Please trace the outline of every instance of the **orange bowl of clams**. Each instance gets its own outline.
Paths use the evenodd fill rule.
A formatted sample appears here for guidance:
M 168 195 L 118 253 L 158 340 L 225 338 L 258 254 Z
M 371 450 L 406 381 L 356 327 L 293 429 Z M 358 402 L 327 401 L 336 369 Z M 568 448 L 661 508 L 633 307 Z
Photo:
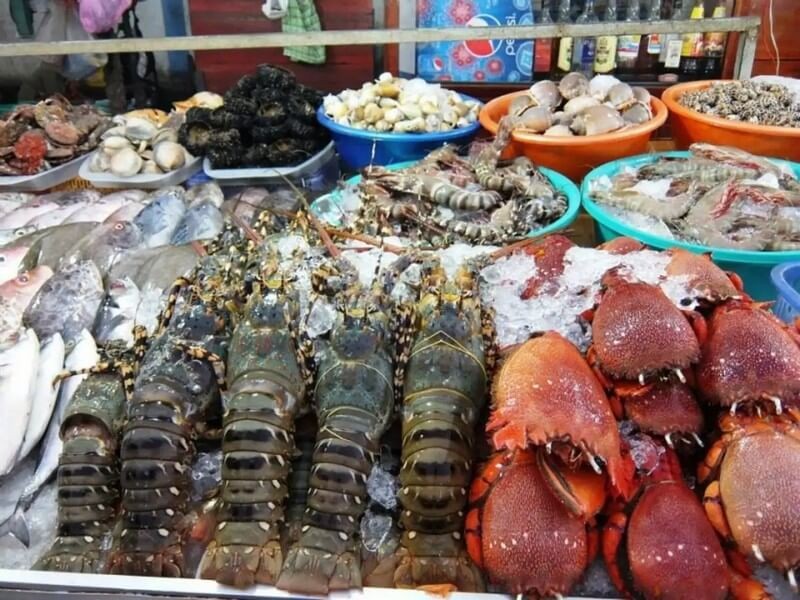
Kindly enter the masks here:
M 665 123 L 669 113 L 663 102 L 653 97 L 643 88 L 632 87 L 609 76 L 597 76 L 590 80 L 579 73 L 569 73 L 560 82 L 539 81 L 528 90 L 503 95 L 487 103 L 481 111 L 479 119 L 483 127 L 492 134 L 497 135 L 501 118 L 508 117 L 503 126 L 510 128 L 510 139 L 503 158 L 524 155 L 538 165 L 553 169 L 578 182 L 593 168 L 610 161 L 647 152 L 650 138 L 653 132 Z
M 800 162 L 800 122 L 796 119 L 798 111 L 794 106 L 795 98 L 787 94 L 783 86 L 769 83 L 727 80 L 723 81 L 700 81 L 681 83 L 670 87 L 663 92 L 662 99 L 669 111 L 672 133 L 678 149 L 688 149 L 694 142 L 706 142 L 716 145 L 736 147 L 758 155 Z

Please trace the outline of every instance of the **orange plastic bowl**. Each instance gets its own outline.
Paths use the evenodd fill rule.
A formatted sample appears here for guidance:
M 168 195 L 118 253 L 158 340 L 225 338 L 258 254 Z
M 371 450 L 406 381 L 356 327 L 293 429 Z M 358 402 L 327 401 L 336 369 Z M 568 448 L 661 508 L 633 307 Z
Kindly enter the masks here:
M 668 108 L 671 115 L 671 129 L 678 149 L 688 149 L 691 144 L 697 142 L 705 142 L 719 145 L 736 147 L 758 155 L 780 158 L 796 162 L 800 160 L 800 128 L 768 126 L 734 121 L 701 113 L 685 107 L 679 103 L 679 99 L 687 92 L 699 90 L 709 87 L 713 81 L 697 81 L 677 84 L 666 89 L 661 98 Z
M 552 137 L 522 132 L 512 132 L 512 140 L 502 157 L 507 158 L 524 155 L 537 164 L 550 168 L 565 175 L 574 181 L 579 183 L 586 174 L 595 167 L 610 161 L 647 152 L 649 139 L 654 131 L 664 124 L 668 114 L 665 105 L 656 98 L 651 98 L 652 119 L 645 123 L 611 133 L 592 136 Z M 482 126 L 492 134 L 496 134 L 500 118 L 508 113 L 509 105 L 514 98 L 527 92 L 523 91 L 501 96 L 487 103 L 480 112 L 479 118 Z

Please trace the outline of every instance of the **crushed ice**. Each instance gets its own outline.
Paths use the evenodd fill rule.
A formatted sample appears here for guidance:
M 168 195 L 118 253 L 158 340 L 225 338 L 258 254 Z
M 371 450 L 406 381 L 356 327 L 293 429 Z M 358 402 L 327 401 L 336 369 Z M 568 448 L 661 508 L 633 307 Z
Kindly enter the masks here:
M 387 510 L 394 510 L 397 506 L 397 493 L 399 488 L 399 484 L 397 478 L 389 472 L 383 468 L 381 464 L 374 463 L 367 482 L 367 491 L 371 500 Z

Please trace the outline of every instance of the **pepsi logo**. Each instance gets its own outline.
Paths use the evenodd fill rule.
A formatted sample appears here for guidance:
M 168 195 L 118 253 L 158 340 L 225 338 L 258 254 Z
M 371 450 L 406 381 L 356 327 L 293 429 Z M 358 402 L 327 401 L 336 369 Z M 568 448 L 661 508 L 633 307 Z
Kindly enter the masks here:
M 492 56 L 500 49 L 502 41 L 498 40 L 468 40 L 463 43 L 468 52 L 477 58 L 484 58 Z M 480 14 L 471 18 L 467 23 L 467 27 L 497 27 L 501 25 L 498 19 L 492 15 Z

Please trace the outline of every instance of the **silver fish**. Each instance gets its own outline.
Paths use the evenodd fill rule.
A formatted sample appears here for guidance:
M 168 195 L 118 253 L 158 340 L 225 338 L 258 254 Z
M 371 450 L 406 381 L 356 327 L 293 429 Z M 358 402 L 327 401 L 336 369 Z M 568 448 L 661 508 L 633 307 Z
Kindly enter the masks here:
M 150 202 L 136 217 L 133 222 L 139 227 L 143 235 L 145 247 L 151 248 L 168 244 L 172 235 L 186 211 L 183 188 L 178 187 L 168 187 L 153 193 L 145 200 Z
M 38 230 L 56 226 L 62 223 L 74 213 L 90 205 L 89 203 L 83 202 L 62 206 L 35 217 L 25 224 L 33 226 Z
M 186 202 L 190 209 L 196 205 L 205 202 L 210 202 L 218 208 L 221 208 L 225 198 L 221 188 L 216 182 L 207 182 L 190 187 L 186 192 L 185 197 Z
M 54 381 L 63 368 L 65 357 L 65 347 L 60 334 L 56 334 L 47 341 L 41 345 L 39 355 L 34 392 L 32 400 L 31 411 L 22 446 L 19 455 L 19 460 L 23 460 L 39 442 L 44 434 L 53 412 L 60 387 L 60 382 L 54 385 Z
M 44 438 L 40 455 L 33 476 L 22 492 L 12 515 L 0 525 L 0 536 L 12 534 L 27 547 L 30 543 L 30 536 L 24 515 L 35 499 L 40 490 L 56 470 L 62 447 L 60 430 L 65 410 L 81 382 L 86 379 L 87 375 L 78 375 L 67 379 L 62 382 L 55 408 Z M 99 359 L 94 339 L 88 331 L 84 330 L 79 334 L 77 342 L 65 361 L 65 370 L 78 370 L 94 366 Z
M 118 209 L 106 218 L 104 223 L 125 222 L 133 221 L 138 214 L 144 209 L 145 205 L 140 202 L 131 202 Z
M 130 345 L 133 341 L 133 328 L 140 300 L 139 288 L 128 276 L 113 280 L 108 284 L 108 288 L 94 327 L 95 338 L 98 343 L 104 344 L 112 340 L 123 339 Z
M 13 229 L 25 225 L 30 221 L 39 216 L 60 207 L 56 203 L 43 200 L 37 198 L 24 204 L 0 218 L 0 230 L 5 229 Z
M 81 331 L 92 327 L 103 296 L 102 276 L 94 262 L 90 260 L 84 260 L 64 265 L 42 286 L 24 313 L 23 322 L 34 329 L 41 339 L 46 339 L 57 332 L 61 334 L 67 347 L 70 348 L 76 342 Z
M 36 381 L 36 369 L 40 348 L 38 339 L 33 330 L 28 329 L 14 346 L 0 353 L 0 411 L 3 421 L 3 433 L 0 437 L 0 476 L 5 476 L 12 470 L 18 459 L 31 411 Z
M 0 349 L 6 348 L 16 342 L 21 332 L 24 312 L 43 285 L 53 274 L 53 270 L 46 266 L 38 266 L 33 269 L 22 274 L 0 286 Z
M 64 261 L 69 262 L 84 260 L 92 260 L 103 276 L 124 255 L 142 244 L 142 235 L 138 227 L 131 222 L 118 222 L 114 223 L 104 223 L 96 226 L 64 254 Z
M 186 244 L 192 241 L 213 239 L 220 233 L 224 225 L 222 213 L 212 201 L 208 200 L 190 207 L 186 212 L 174 232 L 169 244 L 176 245 Z
M 5 246 L 11 243 L 15 243 L 20 238 L 38 230 L 35 226 L 28 225 L 24 225 L 16 228 L 6 229 L 0 230 L 0 246 Z
M 74 223 L 72 224 L 64 224 L 34 232 L 19 238 L 14 245 L 24 245 L 30 247 L 29 256 L 25 258 L 28 263 L 33 265 L 42 264 L 56 268 L 69 249 L 94 229 L 97 225 L 93 223 Z
M 132 203 L 139 204 L 146 195 L 145 191 L 139 190 L 124 190 L 104 196 L 89 206 L 70 215 L 63 223 L 88 222 L 103 222 L 116 212 Z
M 188 274 L 194 267 L 200 258 L 197 249 L 191 245 L 181 245 L 156 248 L 141 249 L 134 251 L 122 258 L 112 269 L 109 274 L 109 281 L 129 277 L 141 291 L 148 287 L 159 289 L 165 289 L 173 283 L 177 277 Z
M 102 194 L 95 190 L 80 189 L 74 190 L 54 192 L 40 196 L 42 200 L 55 203 L 59 206 L 64 206 L 73 205 L 81 203 L 93 203 L 100 199 Z
M 4 216 L 22 205 L 34 197 L 32 194 L 17 192 L 0 192 L 0 216 Z
M 0 248 L 0 285 L 17 277 L 25 261 L 29 248 L 25 246 L 13 246 L 5 248 Z

